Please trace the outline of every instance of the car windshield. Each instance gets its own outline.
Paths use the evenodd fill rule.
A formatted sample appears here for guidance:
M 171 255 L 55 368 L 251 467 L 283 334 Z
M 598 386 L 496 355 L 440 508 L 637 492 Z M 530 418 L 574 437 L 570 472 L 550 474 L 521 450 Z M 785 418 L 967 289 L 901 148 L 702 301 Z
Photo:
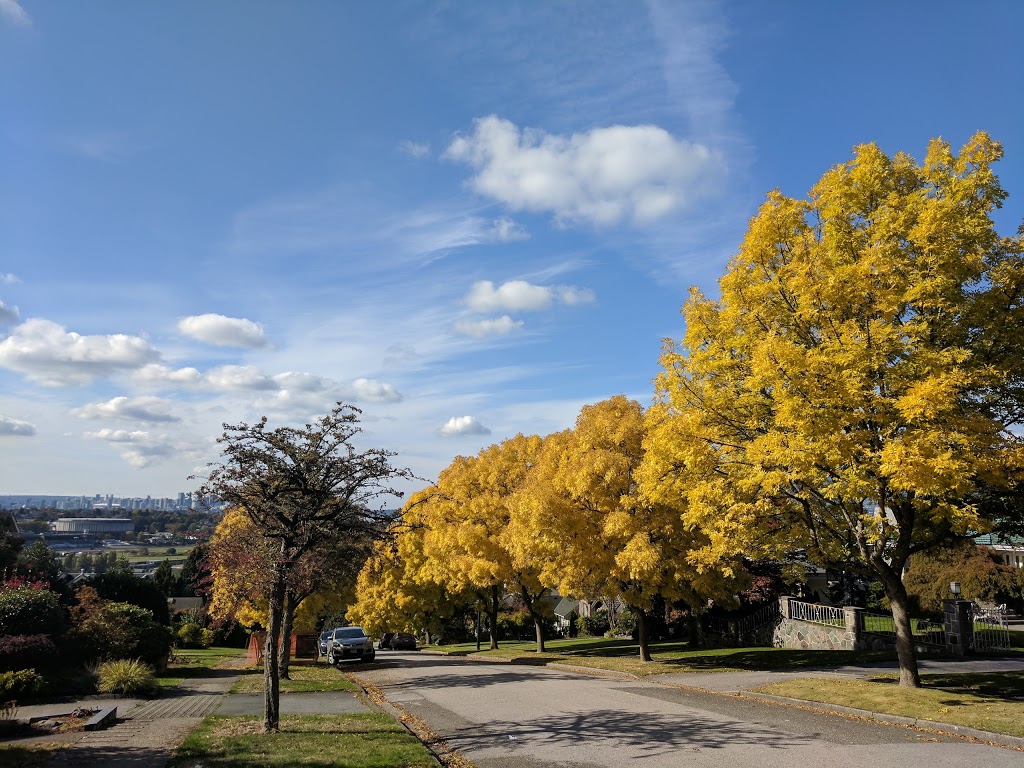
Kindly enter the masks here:
M 335 630 L 335 637 L 348 639 L 353 638 L 360 638 L 364 636 L 362 629 L 357 627 L 350 628 L 340 628 Z

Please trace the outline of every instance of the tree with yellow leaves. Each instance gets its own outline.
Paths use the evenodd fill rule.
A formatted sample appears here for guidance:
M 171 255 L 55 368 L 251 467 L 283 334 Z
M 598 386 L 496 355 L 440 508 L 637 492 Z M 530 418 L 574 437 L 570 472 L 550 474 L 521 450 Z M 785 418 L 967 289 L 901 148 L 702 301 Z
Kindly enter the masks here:
M 356 589 L 357 600 L 348 608 L 346 615 L 349 620 L 362 626 L 368 633 L 380 635 L 387 631 L 432 632 L 453 615 L 455 609 L 473 598 L 452 587 L 443 570 L 429 567 L 424 550 L 425 530 L 420 512 L 422 504 L 428 503 L 436 489 L 431 487 L 413 495 L 403 509 L 402 518 L 392 525 L 387 538 L 377 544 L 372 555 L 359 573 Z
M 683 499 L 686 524 L 705 530 L 715 547 L 757 555 L 802 550 L 813 562 L 850 567 L 858 564 L 883 582 L 896 622 L 901 685 L 920 685 L 902 572 L 911 554 L 988 529 L 992 523 L 984 499 L 991 491 L 1020 484 L 1023 451 L 1017 427 L 1021 422 L 1024 386 L 1024 265 L 1021 238 L 998 236 L 990 215 L 1006 197 L 991 167 L 1002 155 L 1001 146 L 980 132 L 956 155 L 943 140 L 932 141 L 922 165 L 903 153 L 889 157 L 873 144 L 857 147 L 852 160 L 827 172 L 803 201 L 773 191 L 751 222 L 743 243 L 720 282 L 721 299 L 708 298 L 694 288 L 684 309 L 687 333 L 680 344 L 667 343 L 656 385 L 659 401 L 649 414 L 648 449 L 642 479 L 648 497 L 671 504 Z
M 698 607 L 709 598 L 725 599 L 739 591 L 737 556 L 714 550 L 703 533 L 684 524 L 679 507 L 647 500 L 638 493 L 637 477 L 644 455 L 645 416 L 640 404 L 621 395 L 582 408 L 574 429 L 549 436 L 518 498 L 506 538 L 514 542 L 517 557 L 535 557 L 541 569 L 540 579 L 565 594 L 618 597 L 638 614 L 640 658 L 650 662 L 649 623 L 656 599 L 683 600 Z
M 424 549 L 430 568 L 438 569 L 433 578 L 456 592 L 471 588 L 478 593 L 486 606 L 491 628 L 491 648 L 497 648 L 495 629 L 499 601 L 505 589 L 518 597 L 535 623 L 538 652 L 544 650 L 543 624 L 545 618 L 543 598 L 551 591 L 540 579 L 540 565 L 537 557 L 513 541 L 510 527 L 514 498 L 534 464 L 542 444 L 541 437 L 518 435 L 483 450 L 475 457 L 458 457 L 441 474 L 427 501 L 419 509 L 425 529 Z

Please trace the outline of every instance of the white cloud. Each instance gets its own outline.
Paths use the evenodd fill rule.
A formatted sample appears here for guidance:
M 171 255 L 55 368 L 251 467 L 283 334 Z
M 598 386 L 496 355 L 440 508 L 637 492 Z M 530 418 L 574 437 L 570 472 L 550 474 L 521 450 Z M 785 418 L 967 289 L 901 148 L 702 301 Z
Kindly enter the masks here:
M 42 319 L 31 319 L 14 328 L 9 337 L 0 342 L 0 366 L 23 373 L 29 379 L 48 386 L 77 385 L 87 384 L 94 379 L 118 372 L 138 369 L 159 358 L 157 351 L 141 338 L 122 334 L 83 336 L 66 330 L 58 324 Z
M 160 364 L 153 363 L 144 366 L 133 373 L 132 379 L 139 385 L 161 388 L 168 386 L 184 386 L 193 385 L 199 382 L 201 378 L 200 372 L 195 367 L 188 367 L 176 369 Z
M 179 331 L 188 337 L 214 345 L 250 348 L 266 347 L 268 343 L 261 325 L 245 318 L 233 318 L 218 314 L 204 314 L 180 319 L 177 326 Z
M 446 424 L 439 430 L 439 434 L 446 437 L 450 437 L 468 435 L 487 435 L 491 433 L 491 430 L 482 424 L 473 416 L 451 417 Z
M 35 426 L 27 422 L 14 419 L 6 416 L 0 415 L 0 436 L 32 436 L 36 434 L 36 430 Z
M 20 314 L 18 308 L 15 306 L 9 307 L 0 299 L 0 326 L 13 324 L 19 321 Z
M 16 0 L 0 0 L 0 15 L 12 21 L 15 25 L 27 27 L 32 26 L 32 21 L 30 17 L 27 13 Z
M 280 387 L 275 380 L 258 369 L 252 366 L 224 365 L 212 369 L 203 376 L 203 383 L 213 389 L 228 392 L 236 391 L 269 390 L 275 390 Z
M 549 306 L 552 299 L 552 290 L 547 287 L 536 285 L 520 280 L 509 281 L 496 288 L 492 282 L 487 280 L 475 282 L 466 298 L 466 305 L 472 310 L 478 312 L 490 312 L 502 310 L 515 311 L 541 310 Z
M 0 273 L 0 283 L 8 284 L 12 284 L 20 282 L 18 277 L 12 273 Z
M 454 138 L 443 156 L 469 165 L 478 172 L 471 182 L 472 188 L 517 210 L 549 211 L 562 221 L 587 221 L 600 226 L 626 221 L 642 225 L 679 210 L 704 193 L 712 178 L 723 171 L 722 159 L 708 146 L 677 139 L 660 127 L 652 125 L 616 125 L 567 136 L 551 135 L 532 129 L 522 130 L 511 122 L 493 115 L 475 120 L 472 133 Z
M 578 306 L 584 304 L 592 303 L 596 300 L 593 291 L 589 289 L 580 289 L 570 286 L 563 286 L 558 289 L 559 300 L 564 304 L 568 306 Z
M 114 430 L 105 428 L 95 432 L 84 433 L 84 437 L 91 439 L 97 439 L 111 443 L 122 457 L 132 466 L 137 469 L 142 469 L 155 463 L 159 460 L 178 454 L 180 449 L 172 443 L 166 436 L 155 436 L 145 431 Z
M 335 382 L 313 374 L 296 372 L 286 372 L 273 376 L 273 379 L 283 391 L 318 392 L 323 392 L 334 386 Z
M 378 402 L 397 402 L 402 400 L 402 395 L 390 384 L 364 378 L 359 378 L 352 382 L 352 390 L 356 400 L 362 400 Z
M 164 399 L 148 396 L 132 398 L 120 396 L 105 402 L 88 404 L 71 412 L 81 418 L 100 419 L 113 419 L 159 423 L 176 422 L 181 420 L 168 412 L 173 403 Z
M 485 338 L 506 335 L 522 327 L 524 322 L 514 320 L 506 314 L 499 318 L 479 320 L 460 319 L 454 323 L 454 329 L 459 334 L 476 338 Z
M 596 298 L 591 290 L 577 288 L 573 286 L 558 286 L 552 287 L 533 284 L 523 280 L 508 281 L 496 288 L 493 282 L 484 280 L 474 283 L 464 301 L 469 309 L 477 312 L 512 311 L 535 311 L 545 309 L 555 302 L 559 302 L 568 306 L 575 306 L 593 302 Z
M 529 234 L 522 225 L 507 217 L 502 217 L 494 220 L 490 233 L 493 239 L 498 242 L 511 242 L 515 241 L 526 240 L 530 238 Z
M 430 154 L 430 145 L 426 143 L 422 143 L 409 140 L 404 140 L 399 143 L 398 147 L 401 152 L 410 156 L 418 159 L 426 157 Z

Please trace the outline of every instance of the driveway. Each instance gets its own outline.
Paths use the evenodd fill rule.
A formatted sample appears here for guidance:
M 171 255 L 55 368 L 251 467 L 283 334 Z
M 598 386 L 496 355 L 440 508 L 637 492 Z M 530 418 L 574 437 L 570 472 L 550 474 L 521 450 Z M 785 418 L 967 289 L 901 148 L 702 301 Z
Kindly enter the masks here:
M 497 664 L 409 653 L 379 654 L 377 665 L 353 670 L 361 679 L 380 687 L 387 699 L 417 717 L 480 768 L 676 768 L 680 765 L 763 768 L 826 765 L 830 768 L 862 768 L 866 765 L 908 768 L 962 768 L 966 765 L 983 765 L 987 768 L 1021 768 L 1024 758 L 1020 751 L 968 742 L 940 734 L 848 718 L 703 691 L 676 688 L 649 681 L 597 677 L 549 668 Z

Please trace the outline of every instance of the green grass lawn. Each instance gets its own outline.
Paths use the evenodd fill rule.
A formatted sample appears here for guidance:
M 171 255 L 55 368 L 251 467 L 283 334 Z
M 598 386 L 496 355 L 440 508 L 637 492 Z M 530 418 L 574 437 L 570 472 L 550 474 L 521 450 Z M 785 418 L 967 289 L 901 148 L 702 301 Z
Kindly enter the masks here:
M 756 647 L 752 648 L 692 649 L 687 642 L 662 641 L 651 644 L 653 662 L 641 662 L 637 642 L 627 639 L 610 639 L 601 637 L 551 641 L 546 643 L 546 652 L 538 655 L 532 642 L 504 642 L 497 651 L 483 650 L 479 655 L 485 658 L 505 659 L 524 664 L 562 663 L 644 676 L 664 673 L 770 669 L 775 670 L 796 669 L 819 665 L 824 666 L 847 664 L 856 662 L 895 659 L 895 652 L 809 651 L 789 649 Z M 476 643 L 438 646 L 433 649 L 451 655 L 476 654 Z
M 262 718 L 210 716 L 184 741 L 169 764 L 169 768 L 192 768 L 198 764 L 206 768 L 280 768 L 303 765 L 314 765 L 320 768 L 428 768 L 436 764 L 427 749 L 392 718 L 380 713 L 363 714 L 286 716 L 281 718 L 281 732 L 274 734 L 261 734 Z
M 212 647 L 204 649 L 178 649 L 174 651 L 167 670 L 156 678 L 161 688 L 173 688 L 186 679 L 211 677 L 217 674 L 214 670 L 229 668 L 237 669 L 244 663 L 246 650 L 237 648 Z
M 898 677 L 894 675 L 881 676 L 867 680 L 801 679 L 772 684 L 756 690 L 760 692 L 817 702 L 836 704 L 877 712 L 953 724 L 1015 736 L 1024 736 L 1024 672 L 921 675 L 923 687 L 919 689 L 903 688 L 897 685 Z
M 280 689 L 282 694 L 289 693 L 344 691 L 356 692 L 360 689 L 340 672 L 324 662 L 316 662 L 309 660 L 298 660 L 291 663 L 289 673 L 290 679 L 280 681 Z M 263 669 L 250 667 L 242 670 L 240 679 L 231 689 L 230 693 L 261 693 L 264 689 Z

